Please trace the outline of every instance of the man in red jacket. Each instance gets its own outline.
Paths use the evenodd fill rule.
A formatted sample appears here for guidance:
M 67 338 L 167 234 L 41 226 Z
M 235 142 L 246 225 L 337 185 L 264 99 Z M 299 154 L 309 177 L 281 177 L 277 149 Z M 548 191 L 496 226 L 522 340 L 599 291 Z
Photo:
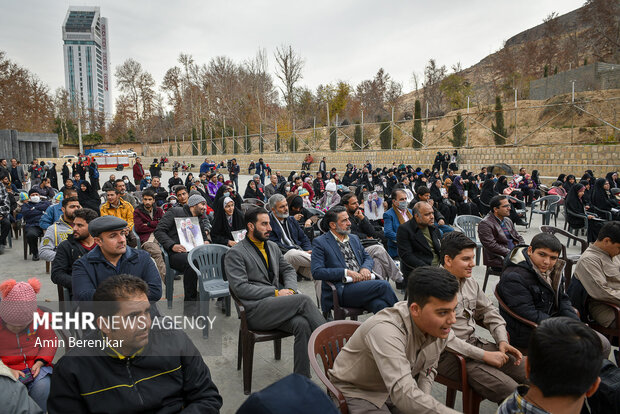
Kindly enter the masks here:
M 153 234 L 160 220 L 164 214 L 163 210 L 155 205 L 155 191 L 151 188 L 146 188 L 142 194 L 142 204 L 138 205 L 134 211 L 134 228 L 140 239 L 141 248 L 149 253 L 155 262 L 161 278 L 165 282 L 166 267 L 159 244 Z
M 133 166 L 133 173 L 134 181 L 136 186 L 139 186 L 141 181 L 144 177 L 144 171 L 143 167 L 141 163 L 141 158 L 137 157 Z

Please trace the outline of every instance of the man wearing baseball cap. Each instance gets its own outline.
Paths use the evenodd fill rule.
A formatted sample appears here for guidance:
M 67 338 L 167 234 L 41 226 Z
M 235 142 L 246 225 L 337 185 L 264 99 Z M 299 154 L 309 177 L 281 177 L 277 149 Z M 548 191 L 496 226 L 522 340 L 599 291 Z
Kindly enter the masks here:
M 126 221 L 114 216 L 103 216 L 91 221 L 88 226 L 88 231 L 93 238 L 97 246 L 87 254 L 81 257 L 73 266 L 72 279 L 72 288 L 74 300 L 79 301 L 91 301 L 97 286 L 104 280 L 113 275 L 128 274 L 138 277 L 148 283 L 148 297 L 150 301 L 158 301 L 161 297 L 162 291 L 161 280 L 154 262 L 146 251 L 134 249 L 127 246 L 126 237 L 128 225 Z
M 204 213 L 207 207 L 206 199 L 198 194 L 191 195 L 186 204 L 178 207 L 174 207 L 168 210 L 160 221 L 154 233 L 156 239 L 169 255 L 170 266 L 176 270 L 183 272 L 184 296 L 184 314 L 189 315 L 195 313 L 198 296 L 197 283 L 197 276 L 189 264 L 187 259 L 188 253 L 185 247 L 181 244 L 176 226 L 175 218 L 187 218 L 195 217 L 200 218 Z M 207 239 L 208 234 L 203 221 L 199 219 L 200 231 L 205 244 L 209 243 Z

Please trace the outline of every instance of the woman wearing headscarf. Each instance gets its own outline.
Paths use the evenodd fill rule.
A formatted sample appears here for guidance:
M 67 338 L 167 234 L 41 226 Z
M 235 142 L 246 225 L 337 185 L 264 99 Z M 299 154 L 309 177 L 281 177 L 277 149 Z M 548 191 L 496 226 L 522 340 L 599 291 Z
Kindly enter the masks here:
M 128 176 L 127 175 L 123 175 L 125 176 L 122 176 L 123 182 L 125 183 L 126 187 L 126 191 L 132 193 L 136 191 L 137 191 L 137 189 L 134 184 L 130 181 Z M 99 189 L 94 189 L 97 190 Z
M 211 231 L 211 236 L 213 243 L 232 247 L 237 243 L 234 239 L 232 232 L 245 229 L 244 218 L 240 210 L 236 208 L 234 200 L 229 197 L 222 197 L 216 205 L 213 223 Z
M 491 179 L 486 179 L 483 184 L 480 196 L 481 205 L 480 208 L 481 213 L 486 215 L 490 211 L 490 207 L 488 207 L 492 198 L 499 194 L 495 190 L 495 182 Z
M 615 198 L 611 194 L 609 190 L 610 187 L 608 181 L 604 178 L 600 178 L 595 181 L 593 189 L 592 188 L 591 204 L 599 210 L 611 212 L 613 220 L 620 220 L 620 212 L 615 212 L 611 209 L 620 209 L 620 205 Z
M 242 198 L 239 194 L 235 192 L 234 186 L 231 184 L 223 184 L 218 190 L 215 197 L 214 201 L 214 205 L 217 205 L 219 200 L 223 197 L 230 197 L 235 203 L 236 208 L 240 209 L 243 202 Z
M 441 190 L 443 187 L 440 179 L 431 179 L 430 196 L 434 203 L 434 205 L 445 218 L 447 224 L 452 224 L 457 214 L 457 210 L 456 206 L 451 203 L 448 199 L 447 191 L 444 196 Z
M 335 206 L 339 204 L 341 199 L 340 195 L 338 195 L 337 191 L 337 187 L 336 183 L 329 181 L 324 189 L 326 189 L 325 194 L 321 198 L 318 203 L 317 208 L 322 209 L 324 212 Z
M 189 188 L 193 182 L 194 181 L 194 177 L 192 173 L 188 173 L 188 174 L 185 180 L 184 184 L 186 188 Z
M 566 180 L 566 174 L 562 174 L 564 173 L 560 174 L 559 175 L 556 181 L 560 181 L 562 184 L 563 185 Z
M 531 179 L 537 187 L 541 185 L 541 183 L 538 170 L 533 170 L 531 175 Z
M 583 197 L 586 190 L 582 184 L 577 183 L 572 186 L 566 198 L 567 221 L 572 229 L 580 229 L 586 226 L 586 221 L 581 217 L 576 216 L 575 214 L 587 217 L 587 221 L 588 233 L 587 238 L 588 242 L 592 242 L 596 241 L 599 230 L 602 225 L 601 221 L 595 220 L 596 215 L 588 211 L 590 207 L 585 204 Z M 569 212 L 575 213 L 570 215 Z
M 248 199 L 252 198 L 264 201 L 264 195 L 261 191 L 257 189 L 255 180 L 251 180 L 249 181 L 248 181 L 244 195 L 244 199 Z
M 286 199 L 289 208 L 289 212 L 292 217 L 294 217 L 310 240 L 314 238 L 313 224 L 310 219 L 314 215 L 308 211 L 304 204 L 303 197 L 295 194 L 290 194 Z
M 618 173 L 616 172 L 609 172 L 606 176 L 606 178 L 609 183 L 610 189 L 619 188 L 620 188 L 620 182 L 618 178 Z
M 478 216 L 479 214 L 478 207 L 473 203 L 469 199 L 469 194 L 465 195 L 464 183 L 461 176 L 456 176 L 451 186 L 449 186 L 448 193 L 449 198 L 454 201 L 457 207 L 457 211 L 459 215 L 473 215 Z
M 78 198 L 81 208 L 89 208 L 93 210 L 99 214 L 101 201 L 97 191 L 93 189 L 90 183 L 84 180 L 80 183 L 80 187 L 78 191 Z
M 564 182 L 563 187 L 566 191 L 568 193 L 569 193 L 571 188 L 575 185 L 576 181 L 576 179 L 574 175 L 571 174 L 566 177 L 566 181 Z
M 506 176 L 502 175 L 503 176 L 500 176 L 495 184 L 495 192 L 500 195 L 503 195 L 505 189 L 509 188 Z
M 591 204 L 591 198 L 592 194 L 591 187 L 589 181 L 585 180 L 582 180 L 578 183 L 584 186 L 585 190 L 583 197 L 584 203 L 585 201 L 586 206 L 590 206 Z

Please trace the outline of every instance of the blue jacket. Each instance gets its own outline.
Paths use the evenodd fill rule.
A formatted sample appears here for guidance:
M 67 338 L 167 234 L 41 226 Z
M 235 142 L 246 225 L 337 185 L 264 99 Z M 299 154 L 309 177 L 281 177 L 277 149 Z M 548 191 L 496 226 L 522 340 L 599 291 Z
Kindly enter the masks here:
M 37 203 L 30 202 L 22 204 L 21 211 L 25 222 L 25 227 L 39 226 L 40 220 L 46 210 L 50 207 L 50 203 L 46 201 L 41 201 Z
M 97 286 L 107 278 L 114 275 L 129 274 L 140 278 L 148 284 L 148 296 L 149 300 L 155 302 L 161 300 L 162 290 L 161 279 L 154 263 L 149 254 L 143 250 L 137 250 L 127 246 L 125 254 L 123 254 L 115 267 L 109 262 L 105 258 L 99 247 L 99 245 L 74 263 L 72 273 L 72 288 L 74 300 L 79 301 L 91 301 Z
M 400 223 L 397 214 L 392 207 L 389 210 L 385 212 L 383 216 L 384 224 L 384 234 L 388 241 L 388 247 L 387 251 L 391 257 L 397 257 L 398 255 L 397 242 L 396 244 L 397 233 Z M 411 213 L 411 209 L 407 210 Z
M 40 219 L 39 223 L 39 227 L 44 230 L 45 230 L 54 223 L 59 220 L 62 215 L 62 204 L 58 203 L 51 206 L 47 208 L 47 209 L 43 215 Z
M 312 275 L 315 280 L 323 280 L 332 282 L 335 286 L 338 293 L 339 301 L 342 301 L 342 294 L 345 284 L 343 283 L 344 271 L 347 267 L 344 257 L 332 233 L 328 232 L 314 239 L 311 260 L 311 271 Z M 349 241 L 356 258 L 361 267 L 372 271 L 374 264 L 373 260 L 363 247 L 359 238 L 353 234 L 349 234 Z M 332 309 L 333 305 L 333 299 L 330 287 L 326 284 L 322 284 L 321 309 L 325 312 Z
M 203 162 L 200 166 L 200 171 L 199 169 L 200 174 L 207 173 L 209 172 L 210 168 L 210 164 L 206 162 Z
M 293 216 L 289 216 L 285 222 L 288 226 L 292 238 L 291 242 L 300 247 L 305 251 L 309 251 L 313 249 L 309 239 Z M 285 245 L 281 240 L 283 236 L 283 233 L 280 226 L 272 212 L 269 213 L 270 219 L 270 223 L 272 230 L 269 239 L 278 245 L 282 250 L 287 251 L 294 247 Z

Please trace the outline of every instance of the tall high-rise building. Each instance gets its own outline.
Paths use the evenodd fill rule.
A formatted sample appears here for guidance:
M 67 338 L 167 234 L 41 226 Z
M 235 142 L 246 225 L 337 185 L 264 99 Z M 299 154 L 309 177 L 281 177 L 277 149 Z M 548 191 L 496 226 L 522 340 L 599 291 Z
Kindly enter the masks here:
M 62 27 L 64 46 L 65 83 L 73 104 L 77 105 L 80 101 L 85 112 L 89 111 L 96 114 L 105 114 L 105 119 L 110 120 L 112 112 L 111 93 L 111 77 L 109 73 L 110 62 L 107 18 L 101 17 L 99 7 L 92 7 L 70 6 Z

